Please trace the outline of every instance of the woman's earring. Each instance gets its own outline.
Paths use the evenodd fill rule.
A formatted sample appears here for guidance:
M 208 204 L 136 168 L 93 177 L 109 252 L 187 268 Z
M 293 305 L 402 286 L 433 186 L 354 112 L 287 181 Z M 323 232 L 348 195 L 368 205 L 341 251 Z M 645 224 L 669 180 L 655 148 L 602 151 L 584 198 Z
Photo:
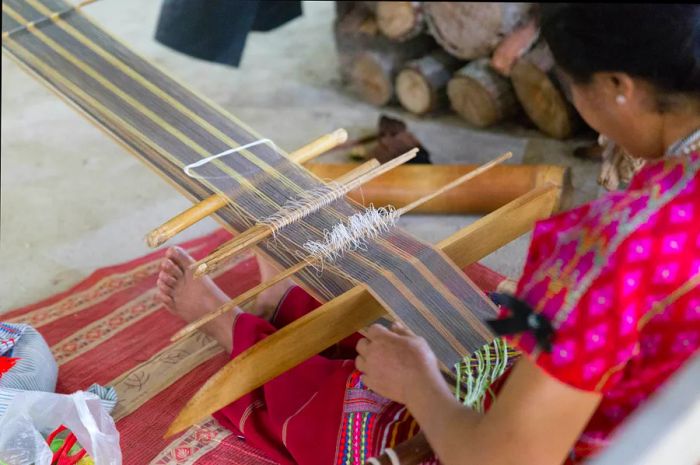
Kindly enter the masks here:
M 626 103 L 626 98 L 624 95 L 620 94 L 616 96 L 616 103 L 620 105 L 622 105 Z

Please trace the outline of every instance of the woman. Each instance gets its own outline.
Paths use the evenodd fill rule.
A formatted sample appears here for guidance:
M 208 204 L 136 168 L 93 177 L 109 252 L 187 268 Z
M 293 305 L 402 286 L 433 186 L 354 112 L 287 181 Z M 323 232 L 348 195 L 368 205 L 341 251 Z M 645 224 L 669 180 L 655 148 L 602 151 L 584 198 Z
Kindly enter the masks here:
M 561 4 L 541 6 L 541 32 L 550 47 L 578 111 L 591 127 L 647 163 L 625 192 L 617 192 L 537 224 L 526 265 L 515 294 L 516 302 L 530 307 L 539 323 L 552 326 L 551 347 L 540 343 L 531 331 L 507 336 L 510 343 L 523 353 L 500 385 L 496 398 L 484 414 L 460 405 L 446 386 L 429 345 L 403 327 L 370 327 L 356 345 L 356 361 L 317 356 L 217 413 L 218 419 L 280 462 L 308 464 L 359 463 L 417 432 L 419 425 L 442 464 L 487 464 L 515 463 L 540 465 L 579 462 L 603 447 L 614 429 L 700 348 L 700 62 L 700 8 L 694 5 L 589 5 Z M 194 282 L 185 270 L 192 259 L 173 249 L 159 280 L 164 303 L 189 320 L 225 299 L 211 282 Z M 259 317 L 240 312 L 208 328 L 235 355 L 275 330 L 275 326 Z M 314 308 L 317 303 L 297 287 L 285 293 L 272 320 L 278 327 Z M 276 297 L 271 292 L 267 306 L 272 308 Z

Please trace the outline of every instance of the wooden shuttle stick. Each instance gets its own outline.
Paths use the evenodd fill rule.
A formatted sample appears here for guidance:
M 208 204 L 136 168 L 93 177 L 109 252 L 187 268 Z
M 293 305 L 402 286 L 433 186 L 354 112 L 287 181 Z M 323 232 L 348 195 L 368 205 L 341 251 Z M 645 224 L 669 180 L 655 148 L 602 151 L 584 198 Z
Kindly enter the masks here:
M 331 133 L 324 135 L 295 151 L 289 154 L 289 158 L 299 164 L 303 164 L 339 146 L 347 141 L 348 135 L 347 131 L 341 128 L 336 130 Z
M 274 228 L 266 224 L 259 224 L 231 240 L 229 244 L 222 246 L 220 250 L 216 251 L 193 265 L 195 269 L 194 277 L 198 277 L 213 271 L 231 256 L 256 244 L 270 236 L 275 232 Z M 356 188 L 369 181 L 410 160 L 416 156 L 418 149 L 412 149 L 404 154 L 367 172 L 364 172 L 365 166 L 364 164 L 348 173 L 347 177 L 337 180 L 340 185 L 339 190 L 346 192 Z M 314 200 L 312 200 L 305 214 L 312 213 L 326 204 L 320 203 L 314 204 Z
M 205 315 L 199 319 L 189 324 L 176 333 L 171 339 L 171 341 L 176 341 L 186 336 L 210 321 L 227 312 L 232 310 L 253 298 L 261 292 L 304 269 L 306 266 L 320 263 L 320 259 L 312 256 L 276 275 L 272 278 L 250 289 L 213 311 Z M 433 193 L 415 201 L 399 210 L 396 211 L 397 216 L 402 215 L 413 209 L 451 189 L 487 171 L 497 165 L 512 157 L 512 153 L 508 152 L 499 157 L 482 165 L 476 169 L 468 173 Z
M 158 247 L 180 232 L 224 207 L 229 200 L 224 194 L 214 194 L 177 215 L 149 233 L 146 238 L 148 245 L 152 248 Z M 339 129 L 317 139 L 295 151 L 289 154 L 290 159 L 300 164 L 307 162 L 338 146 L 347 140 L 348 134 L 344 129 Z

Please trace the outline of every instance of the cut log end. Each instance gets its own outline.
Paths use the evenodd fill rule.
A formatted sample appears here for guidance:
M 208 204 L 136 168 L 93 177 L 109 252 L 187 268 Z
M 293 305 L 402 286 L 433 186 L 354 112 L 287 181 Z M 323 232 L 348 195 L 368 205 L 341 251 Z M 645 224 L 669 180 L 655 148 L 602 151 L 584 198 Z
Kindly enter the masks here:
M 390 39 L 398 41 L 403 41 L 414 37 L 422 32 L 424 24 L 422 11 L 419 2 L 401 1 L 394 2 L 390 1 L 378 1 L 376 8 L 376 17 L 379 30 Z
M 511 80 L 518 99 L 530 119 L 541 131 L 550 136 L 559 139 L 563 139 L 571 136 L 577 126 L 576 115 L 560 89 L 555 85 L 548 72 L 544 71 L 530 61 L 520 59 L 513 67 L 511 73 Z
M 520 24 L 528 20 L 532 12 L 532 4 L 526 3 L 464 2 L 425 2 L 424 7 L 426 15 L 426 21 L 432 34 L 440 45 L 449 53 L 461 59 L 470 60 L 490 55 L 504 36 L 508 34 Z
M 436 97 L 431 87 L 424 77 L 417 71 L 410 69 L 405 69 L 397 75 L 396 86 L 396 92 L 401 105 L 414 114 L 426 114 L 435 108 L 436 104 Z
M 471 63 L 458 71 L 448 84 L 447 92 L 452 108 L 463 118 L 473 125 L 481 128 L 493 125 L 514 114 L 517 108 L 516 101 L 511 87 L 508 81 L 491 69 L 488 64 L 488 59 L 482 59 Z
M 360 98 L 369 103 L 377 106 L 381 106 L 385 105 L 391 101 L 394 91 L 392 82 L 395 65 L 394 61 L 391 56 L 373 52 L 366 52 L 357 55 L 353 61 L 350 74 L 351 84 L 351 88 Z
M 436 50 L 418 59 L 405 63 L 402 70 L 398 75 L 395 85 L 398 101 L 410 112 L 421 115 L 435 111 L 444 106 L 447 101 L 445 88 L 453 73 L 460 66 L 460 61 L 451 56 L 442 50 Z
M 496 122 L 500 119 L 497 104 L 484 88 L 477 82 L 470 78 L 464 77 L 455 77 L 448 85 L 448 95 L 453 109 L 463 118 L 473 125 L 479 127 L 486 127 Z

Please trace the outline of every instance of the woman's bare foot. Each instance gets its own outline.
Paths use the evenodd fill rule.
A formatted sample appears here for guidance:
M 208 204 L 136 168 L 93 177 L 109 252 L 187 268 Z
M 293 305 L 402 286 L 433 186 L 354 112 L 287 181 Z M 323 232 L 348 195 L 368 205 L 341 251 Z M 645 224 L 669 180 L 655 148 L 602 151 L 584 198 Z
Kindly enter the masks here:
M 189 322 L 196 320 L 205 314 L 215 310 L 231 299 L 216 285 L 210 277 L 194 278 L 189 266 L 194 263 L 194 259 L 182 249 L 178 247 L 168 249 L 166 257 L 161 264 L 161 270 L 158 277 L 157 284 L 159 292 L 157 297 L 171 312 Z M 241 310 L 237 309 L 220 316 L 203 326 L 201 330 L 217 340 L 228 351 L 232 351 L 232 335 L 231 331 L 235 314 Z
M 180 247 L 169 248 L 162 263 L 157 283 L 159 291 L 158 298 L 171 312 L 189 322 L 194 321 L 218 308 L 231 299 L 207 276 L 195 279 L 189 267 L 196 261 Z M 250 307 L 249 312 L 269 320 L 273 315 L 280 301 L 290 287 L 295 283 L 290 279 L 286 279 L 260 293 Z M 242 310 L 238 309 L 227 313 L 204 325 L 201 329 L 214 338 L 230 352 L 232 348 L 232 327 L 235 315 Z M 274 267 L 262 258 L 258 257 L 259 268 L 262 282 L 267 281 L 279 272 Z

